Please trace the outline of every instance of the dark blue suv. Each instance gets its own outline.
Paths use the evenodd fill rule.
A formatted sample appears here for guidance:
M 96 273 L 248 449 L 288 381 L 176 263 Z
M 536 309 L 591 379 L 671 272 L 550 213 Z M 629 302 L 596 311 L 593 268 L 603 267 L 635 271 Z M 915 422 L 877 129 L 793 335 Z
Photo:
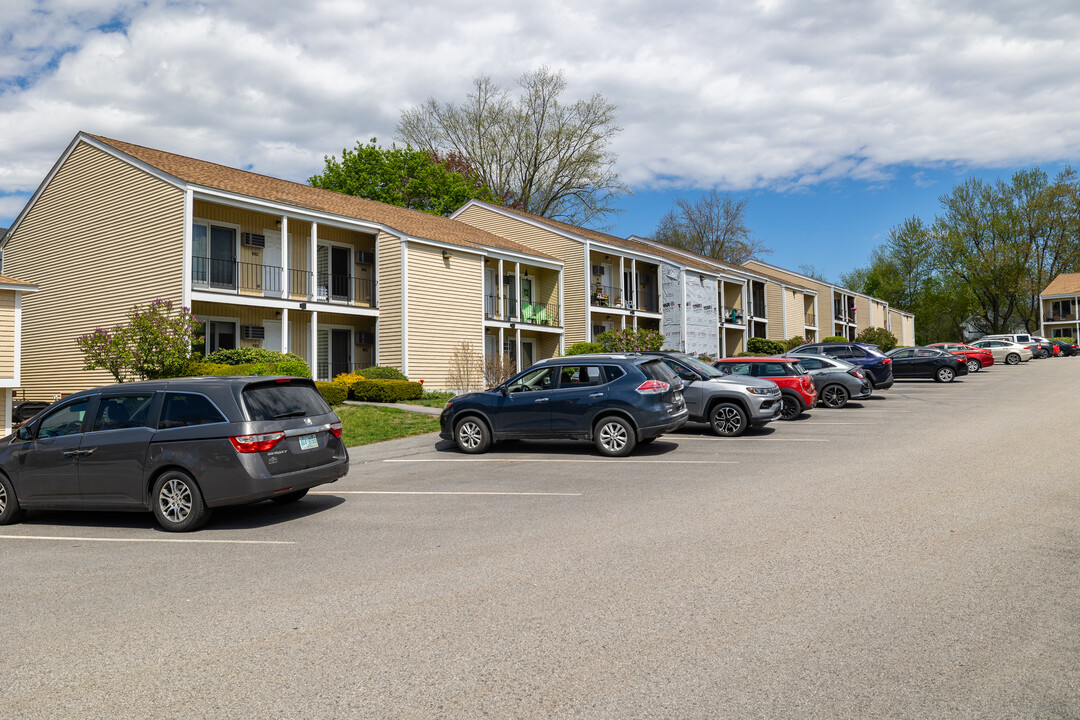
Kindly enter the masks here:
M 821 342 L 800 345 L 788 353 L 817 354 L 840 359 L 861 366 L 866 373 L 867 379 L 875 390 L 883 390 L 893 386 L 894 380 L 891 359 L 882 353 L 877 346 L 853 342 Z
M 498 440 L 536 438 L 564 438 L 592 440 L 600 454 L 615 457 L 629 455 L 638 443 L 644 443 L 682 426 L 688 419 L 688 411 L 682 395 L 683 382 L 659 358 L 634 354 L 580 355 L 542 360 L 498 386 L 486 391 L 458 395 L 448 402 L 440 417 L 441 437 L 454 442 L 465 453 L 482 453 Z

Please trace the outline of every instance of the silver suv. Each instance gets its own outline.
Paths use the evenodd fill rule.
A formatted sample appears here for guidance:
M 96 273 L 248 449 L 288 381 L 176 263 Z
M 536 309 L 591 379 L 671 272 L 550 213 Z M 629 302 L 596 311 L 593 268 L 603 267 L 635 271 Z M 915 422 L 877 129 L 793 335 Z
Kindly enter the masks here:
M 680 352 L 654 351 L 641 354 L 660 356 L 666 365 L 684 381 L 683 395 L 692 421 L 709 423 L 717 435 L 728 437 L 739 437 L 750 427 L 761 427 L 774 420 L 779 419 L 782 405 L 780 388 L 774 382 L 756 377 L 726 374 L 694 357 Z

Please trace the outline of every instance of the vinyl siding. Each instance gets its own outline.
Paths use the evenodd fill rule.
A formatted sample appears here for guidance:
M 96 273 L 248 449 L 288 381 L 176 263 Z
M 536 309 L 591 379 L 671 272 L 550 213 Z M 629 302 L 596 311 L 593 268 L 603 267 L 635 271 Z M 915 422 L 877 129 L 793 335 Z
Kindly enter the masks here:
M 856 326 L 857 332 L 863 331 L 871 326 L 870 319 L 870 301 L 867 297 L 861 296 L 855 296 L 856 306 Z
M 448 389 L 451 359 L 462 343 L 469 343 L 474 352 L 483 356 L 483 260 L 481 256 L 455 251 L 449 259 L 443 259 L 441 249 L 413 243 L 408 246 L 408 374 L 411 379 L 424 379 L 427 388 Z M 483 383 L 479 375 L 475 380 L 477 388 Z
M 912 345 L 914 344 L 914 316 L 902 316 L 902 323 L 904 331 L 905 344 Z
M 790 289 L 785 289 L 784 291 L 787 295 L 787 305 L 786 309 L 787 319 L 787 333 L 788 337 L 804 336 L 805 319 L 804 304 L 805 306 L 804 295 L 801 291 Z
M 724 332 L 725 336 L 726 352 L 727 356 L 732 356 L 737 353 L 745 351 L 744 332 L 737 329 L 725 328 Z
M 125 321 L 131 307 L 159 298 L 181 303 L 184 191 L 82 142 L 63 163 L 11 237 L 4 254 L 6 273 L 39 286 L 41 291 L 24 295 L 23 303 L 22 384 L 28 399 L 50 400 L 54 396 L 113 382 L 107 371 L 82 371 L 83 360 L 74 340 L 98 327 L 111 327 Z
M 566 345 L 587 340 L 588 302 L 585 286 L 586 275 L 584 244 L 530 224 L 515 218 L 507 217 L 489 209 L 477 206 L 471 206 L 455 218 L 469 225 L 479 228 L 560 259 L 564 263 L 563 274 L 563 290 L 565 307 L 561 309 L 565 331 Z
M 15 365 L 14 360 L 15 320 L 15 302 L 16 292 L 4 289 L 0 294 L 0 378 L 9 379 L 14 378 Z M 23 298 L 33 293 L 27 293 Z
M 780 341 L 785 339 L 783 335 L 783 325 L 782 286 L 778 283 L 771 281 L 767 281 L 765 290 L 766 298 L 766 310 L 768 323 L 767 334 L 768 339 Z
M 378 245 L 380 282 L 379 286 L 380 312 L 378 344 L 379 365 L 401 368 L 402 358 L 401 291 L 401 240 L 395 236 L 384 232 L 379 235 Z

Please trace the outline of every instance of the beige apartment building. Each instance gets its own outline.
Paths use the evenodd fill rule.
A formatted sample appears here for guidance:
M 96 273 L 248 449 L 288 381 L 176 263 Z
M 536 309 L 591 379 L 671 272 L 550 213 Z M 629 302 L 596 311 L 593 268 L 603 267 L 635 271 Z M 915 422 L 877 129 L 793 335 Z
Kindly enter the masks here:
M 130 308 L 160 298 L 188 307 L 205 323 L 205 352 L 232 347 L 262 347 L 296 353 L 310 363 L 314 377 L 322 379 L 376 364 L 393 365 L 433 388 L 446 387 L 451 355 L 464 342 L 479 352 L 491 338 L 521 366 L 554 354 L 563 346 L 563 264 L 557 257 L 454 220 L 328 191 L 112 139 L 79 133 L 65 150 L 0 244 L 7 270 L 41 289 L 23 302 L 22 386 L 30 399 L 46 399 L 112 381 L 107 372 L 86 372 L 74 338 L 98 328 L 123 323 Z

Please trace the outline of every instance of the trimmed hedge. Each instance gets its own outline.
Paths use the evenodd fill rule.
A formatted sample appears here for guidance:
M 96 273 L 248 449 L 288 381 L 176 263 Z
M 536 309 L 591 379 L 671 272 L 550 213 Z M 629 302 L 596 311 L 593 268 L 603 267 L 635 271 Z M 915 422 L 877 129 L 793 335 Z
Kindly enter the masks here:
M 276 363 L 222 364 L 200 362 L 191 364 L 185 368 L 183 375 L 188 377 L 199 376 L 242 375 L 275 375 L 310 378 L 310 369 L 306 362 L 302 360 L 296 361 L 290 360 Z
M 356 400 L 374 402 L 400 402 L 410 400 L 420 399 L 424 393 L 422 384 L 405 380 L 390 379 L 386 380 L 380 379 L 366 379 L 354 383 L 351 387 L 351 394 Z
M 764 356 L 778 355 L 783 353 L 787 350 L 781 342 L 771 340 L 763 338 L 750 338 L 747 342 L 747 349 L 749 353 Z
M 595 342 L 583 342 L 574 343 L 565 348 L 565 356 L 570 356 L 584 354 L 595 354 L 605 352 L 603 346 Z
M 823 339 L 822 342 L 851 342 L 847 338 L 838 336 L 828 336 Z
M 347 386 L 334 382 L 315 381 L 316 388 L 328 404 L 332 406 L 338 405 L 344 402 L 347 398 L 350 390 Z
M 212 364 L 235 365 L 264 364 L 274 364 L 284 362 L 305 362 L 302 358 L 292 353 L 284 353 L 269 349 L 248 347 L 230 349 L 224 349 L 213 352 L 205 360 Z
M 399 369 L 389 366 L 373 366 L 375 367 L 366 368 L 361 371 L 363 378 L 369 380 L 378 379 L 407 381 L 408 379 Z

